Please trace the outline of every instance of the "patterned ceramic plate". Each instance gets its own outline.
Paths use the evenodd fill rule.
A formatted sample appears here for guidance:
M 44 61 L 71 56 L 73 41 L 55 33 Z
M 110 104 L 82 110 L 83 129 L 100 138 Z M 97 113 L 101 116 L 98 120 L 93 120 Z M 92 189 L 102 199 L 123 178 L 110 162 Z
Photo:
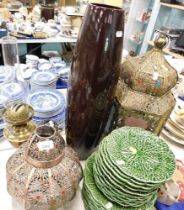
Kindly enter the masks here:
M 157 189 L 157 185 L 156 187 L 152 185 L 148 186 L 144 183 L 137 183 L 132 179 L 128 179 L 125 174 L 124 176 L 122 173 L 118 174 L 117 173 L 116 169 L 111 166 L 111 164 L 108 159 L 104 160 L 102 160 L 101 154 L 98 153 L 98 155 L 96 155 L 95 163 L 98 163 L 93 165 L 96 165 L 97 169 L 99 169 L 101 173 L 105 175 L 108 174 L 109 179 L 110 177 L 110 181 L 114 182 L 114 185 L 123 186 L 125 186 L 125 189 L 129 189 L 128 190 L 131 195 L 131 191 L 135 192 L 133 193 L 134 195 L 136 191 L 137 192 L 136 195 L 140 194 L 141 191 L 141 195 L 146 194 L 146 195 L 152 192 L 153 192 L 154 189 Z M 109 157 L 107 156 L 106 156 L 107 158 Z M 99 164 L 98 162 L 99 160 Z
M 41 84 L 45 85 L 44 84 L 46 85 L 51 83 L 57 79 L 56 75 L 55 74 L 51 72 L 41 71 L 42 72 L 38 71 L 34 73 L 33 74 L 31 78 L 36 84 L 39 83 L 37 84 Z
M 171 131 L 171 133 L 175 136 L 177 136 L 175 137 L 182 141 L 183 140 L 184 142 L 184 133 L 181 132 L 183 131 L 181 131 L 176 127 L 175 126 L 172 122 L 173 121 L 168 120 L 166 124 L 165 125 L 165 126 L 167 130 Z
M 14 100 L 15 98 L 15 100 L 23 97 L 25 93 L 25 92 L 22 86 L 18 83 L 8 83 L 4 85 L 2 89 L 3 93 L 7 93 L 7 94 L 9 98 L 9 100 Z
M 105 138 L 108 138 L 106 148 L 110 158 L 114 165 L 116 165 L 119 170 L 135 179 L 143 182 L 158 183 L 162 183 L 170 179 L 174 172 L 176 167 L 175 158 L 174 154 L 171 151 L 166 143 L 156 136 L 155 136 L 149 132 L 144 130 L 140 128 L 131 128 L 125 127 L 113 131 L 110 135 Z M 117 160 L 123 162 L 123 164 L 117 164 Z
M 84 173 L 84 185 L 83 190 L 84 188 L 83 199 L 85 200 L 85 204 L 88 205 L 91 203 L 91 206 L 93 206 L 93 208 L 89 208 L 87 205 L 87 208 L 95 210 L 105 210 L 109 209 L 114 210 L 151 210 L 153 206 L 156 199 L 156 196 L 154 196 L 154 197 L 150 203 L 138 208 L 128 207 L 122 207 L 110 201 L 100 192 L 95 183 L 95 181 L 93 175 L 93 166 L 95 155 L 93 154 L 86 162 Z
M 6 67 L 4 66 L 0 66 L 0 83 L 4 81 L 7 73 L 6 71 Z
M 128 193 L 126 194 L 125 192 L 123 195 L 122 190 L 123 186 L 119 187 L 119 189 L 115 191 L 115 186 L 114 188 L 110 187 L 114 184 L 111 183 L 111 186 L 107 186 L 106 183 L 102 182 L 102 179 L 98 180 L 99 176 L 97 177 L 95 177 L 96 176 L 94 172 L 94 174 L 95 180 L 95 182 L 97 186 L 106 197 L 107 198 L 115 203 L 119 204 L 120 206 L 127 207 L 131 206 L 132 207 L 139 207 L 144 205 L 145 204 L 150 202 L 154 195 L 155 197 L 156 193 L 152 194 L 149 196 L 145 197 L 145 196 L 141 198 L 135 196 L 135 195 L 133 196 Z M 107 177 L 104 177 L 104 179 L 107 179 Z
M 172 112 L 170 116 L 170 118 L 179 128 L 184 130 L 184 126 L 178 122 L 176 121 L 174 112 Z
M 116 177 L 116 180 L 129 186 L 133 189 L 133 188 L 137 189 L 137 188 L 142 191 L 149 192 L 151 188 L 152 190 L 157 188 L 161 185 L 160 184 L 156 185 L 156 184 L 142 182 L 132 179 L 132 177 L 128 176 L 122 172 L 118 170 L 118 169 L 115 164 L 114 166 L 113 164 L 110 160 L 109 155 L 105 149 L 105 145 L 106 141 L 104 139 L 103 144 L 100 145 L 98 152 L 96 156 L 96 160 L 98 158 L 102 158 L 103 160 L 103 164 L 106 168 L 112 175 L 112 176 Z M 116 163 L 121 165 L 124 162 L 120 161 L 116 161 L 118 162 Z
M 184 140 L 183 139 L 179 139 L 174 136 L 172 132 L 171 132 L 165 128 L 162 130 L 162 133 L 165 140 L 169 140 L 169 141 L 177 143 L 181 145 L 184 145 Z
M 47 113 L 52 112 L 56 114 L 55 112 L 61 112 L 61 110 L 63 110 L 65 106 L 65 100 L 63 95 L 59 91 L 52 89 L 42 89 L 40 90 L 32 91 L 29 95 L 27 100 L 28 104 L 29 104 L 34 108 L 35 112 L 40 113 Z M 53 114 L 52 116 L 54 116 Z
M 95 179 L 95 181 L 98 187 L 103 193 L 103 194 L 111 200 L 119 204 L 119 205 L 128 206 L 138 207 L 143 205 L 151 200 L 152 196 L 156 194 L 156 191 L 154 191 L 150 187 L 149 191 L 151 192 L 145 192 L 139 188 L 135 189 L 136 188 L 131 187 L 126 184 L 122 182 L 118 182 L 119 180 L 118 178 L 114 176 L 114 173 L 112 173 L 107 170 L 105 170 L 106 166 L 100 163 L 99 164 L 96 158 L 93 167 L 93 171 Z

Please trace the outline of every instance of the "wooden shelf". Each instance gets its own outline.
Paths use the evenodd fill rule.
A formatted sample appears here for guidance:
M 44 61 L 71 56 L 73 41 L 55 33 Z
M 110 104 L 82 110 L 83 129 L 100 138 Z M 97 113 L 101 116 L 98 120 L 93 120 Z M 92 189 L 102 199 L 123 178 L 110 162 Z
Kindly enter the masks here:
M 184 56 L 181 55 L 173 52 L 168 49 L 164 48 L 166 49 L 163 49 L 163 52 L 176 58 L 184 60 Z M 148 41 L 148 43 L 149 45 L 154 46 L 154 42 L 152 41 Z
M 178 5 L 173 4 L 161 3 L 161 5 L 171 8 L 177 9 L 180 10 L 184 10 L 184 6 Z

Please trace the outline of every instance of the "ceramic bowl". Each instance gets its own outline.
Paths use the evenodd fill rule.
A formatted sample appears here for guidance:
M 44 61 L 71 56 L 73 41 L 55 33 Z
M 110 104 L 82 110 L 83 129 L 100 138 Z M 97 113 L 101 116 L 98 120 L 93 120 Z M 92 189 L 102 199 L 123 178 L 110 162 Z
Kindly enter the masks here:
M 45 118 L 52 117 L 58 115 L 61 111 L 65 109 L 65 100 L 63 95 L 58 90 L 50 89 L 43 89 L 39 90 L 36 90 L 31 92 L 28 97 L 27 99 L 27 103 L 31 106 L 32 106 L 35 112 L 34 115 L 34 117 Z

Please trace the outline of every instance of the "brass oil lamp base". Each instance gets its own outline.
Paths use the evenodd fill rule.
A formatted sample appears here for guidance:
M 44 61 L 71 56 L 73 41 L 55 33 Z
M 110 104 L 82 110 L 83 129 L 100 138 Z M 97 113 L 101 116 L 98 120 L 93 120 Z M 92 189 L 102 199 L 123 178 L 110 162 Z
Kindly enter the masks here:
M 30 137 L 34 131 L 36 127 L 34 123 L 31 120 L 34 114 L 33 108 L 28 105 L 23 103 L 18 103 L 20 104 L 14 104 L 8 107 L 5 111 L 3 117 L 7 125 L 3 132 L 4 136 L 13 146 L 18 147 L 23 143 L 27 141 Z

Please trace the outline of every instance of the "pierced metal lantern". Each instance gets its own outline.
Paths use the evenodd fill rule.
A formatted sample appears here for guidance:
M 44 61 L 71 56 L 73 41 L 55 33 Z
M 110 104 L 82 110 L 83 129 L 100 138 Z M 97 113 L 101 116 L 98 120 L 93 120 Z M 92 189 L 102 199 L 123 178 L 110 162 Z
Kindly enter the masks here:
M 122 71 L 121 76 L 119 80 L 118 87 L 116 92 L 116 96 L 118 108 L 118 118 L 116 123 L 117 127 L 128 126 L 137 127 L 141 127 L 150 131 L 158 135 L 167 120 L 175 105 L 175 99 L 171 92 L 171 90 L 175 85 L 177 81 L 177 74 L 175 70 L 171 67 L 162 54 L 161 50 L 165 46 L 166 42 L 166 38 L 162 36 L 155 41 L 155 48 L 143 55 L 135 57 L 129 57 L 122 66 Z
M 37 128 L 35 134 L 31 137 L 30 141 L 23 144 L 10 158 L 7 163 L 7 188 L 10 195 L 26 210 L 36 210 L 40 209 L 47 210 L 55 210 L 66 206 L 68 202 L 72 200 L 77 190 L 80 181 L 82 177 L 82 169 L 78 157 L 72 148 L 65 146 L 65 143 L 63 139 L 55 128 L 47 125 L 44 125 Z
M 129 87 L 133 90 L 145 93 L 150 95 L 157 96 L 161 96 L 165 94 L 175 86 L 177 82 L 177 73 L 175 69 L 167 62 L 165 58 L 162 54 L 162 50 L 163 48 L 166 44 L 166 38 L 163 34 L 157 39 L 155 41 L 155 47 L 151 50 L 144 54 L 136 57 L 133 57 L 129 56 L 122 66 L 122 70 L 121 77 L 127 85 Z

